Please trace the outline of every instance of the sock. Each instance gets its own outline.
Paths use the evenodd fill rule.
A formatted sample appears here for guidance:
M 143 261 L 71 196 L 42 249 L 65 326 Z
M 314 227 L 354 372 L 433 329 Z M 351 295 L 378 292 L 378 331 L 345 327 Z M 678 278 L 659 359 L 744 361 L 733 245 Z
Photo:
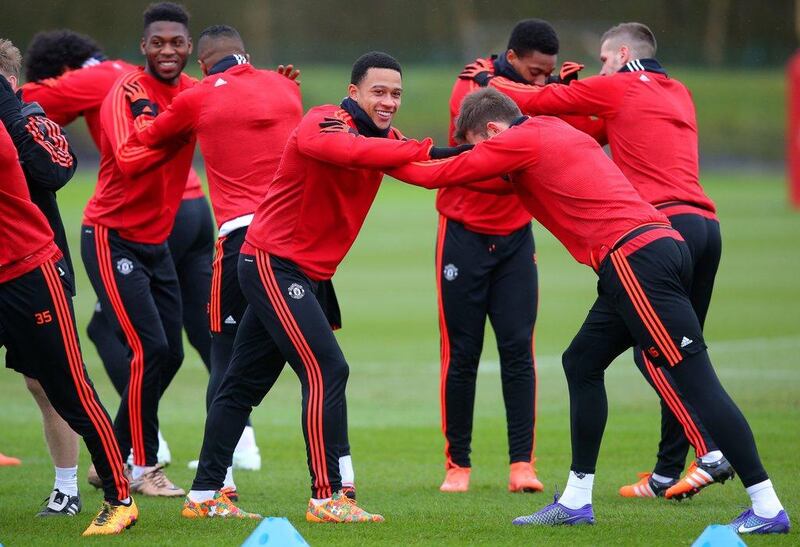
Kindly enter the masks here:
M 208 501 L 214 498 L 215 490 L 190 490 L 187 496 L 189 500 L 195 503 L 200 503 Z
M 118 506 L 121 505 L 126 506 L 130 506 L 131 502 L 131 499 L 132 498 L 128 497 L 123 500 L 109 499 L 105 500 L 112 505 Z
M 339 467 L 342 485 L 344 487 L 354 487 L 354 469 L 352 463 L 352 458 L 350 454 L 339 458 Z
M 561 504 L 570 509 L 578 509 L 592 502 L 592 491 L 594 478 L 594 474 L 578 474 L 573 471 L 570 471 L 567 485 L 558 501 Z
M 317 506 L 322 505 L 326 503 L 332 499 L 333 498 L 327 498 L 321 499 L 315 498 L 311 498 L 311 501 L 313 505 Z
M 235 448 L 235 452 L 241 452 L 250 451 L 257 448 L 255 439 L 254 430 L 252 426 L 245 426 L 242 433 L 240 438 Z
M 233 477 L 233 467 L 231 466 L 227 468 L 226 473 L 223 484 L 223 487 L 230 487 L 236 490 L 236 486 Z
M 719 450 L 715 450 L 707 453 L 700 457 L 700 458 L 703 463 L 713 463 L 719 461 L 723 457 L 723 453 Z
M 783 508 L 774 490 L 771 480 L 769 479 L 746 488 L 746 490 L 752 501 L 752 509 L 757 516 L 765 518 L 774 518 Z
M 65 468 L 55 467 L 55 474 L 54 489 L 57 489 L 63 493 L 72 496 L 78 496 L 77 466 Z
M 651 476 L 654 481 L 664 484 L 667 484 L 676 480 L 678 479 L 676 478 L 668 477 L 654 473 L 653 472 Z
M 134 465 L 132 469 L 132 479 L 135 480 L 139 478 L 143 475 L 155 469 L 155 466 L 140 466 Z

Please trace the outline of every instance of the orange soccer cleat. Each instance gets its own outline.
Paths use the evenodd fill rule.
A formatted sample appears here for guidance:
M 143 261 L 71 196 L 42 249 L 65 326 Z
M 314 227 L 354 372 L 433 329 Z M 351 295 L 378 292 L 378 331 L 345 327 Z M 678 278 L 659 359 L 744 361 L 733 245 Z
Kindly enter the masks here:
M 541 481 L 536 477 L 536 471 L 531 462 L 515 462 L 510 465 L 509 483 L 508 488 L 510 492 L 539 492 L 543 491 L 544 487 Z
M 211 518 L 252 519 L 259 519 L 263 518 L 261 515 L 245 511 L 236 506 L 223 491 L 217 491 L 212 499 L 203 502 L 195 503 L 186 497 L 181 513 L 182 517 L 192 519 Z
M 623 497 L 630 498 L 648 498 L 663 497 L 665 493 L 671 486 L 675 485 L 677 481 L 673 480 L 668 483 L 662 483 L 652 479 L 652 473 L 648 472 L 638 473 L 640 479 L 637 483 L 622 486 L 619 490 L 619 494 Z
M 4 455 L 4 454 L 0 453 L 0 466 L 18 466 L 22 464 L 21 460 L 17 458 Z
M 455 466 L 447 469 L 445 480 L 438 489 L 443 492 L 464 492 L 468 491 L 470 478 L 471 468 L 469 467 L 463 467 Z
M 722 457 L 718 460 L 710 463 L 705 463 L 699 458 L 694 461 L 689 467 L 683 477 L 673 486 L 666 491 L 665 496 L 668 499 L 675 499 L 679 501 L 699 493 L 702 489 L 715 483 L 722 483 L 735 477 L 735 473 L 732 467 L 726 458 Z

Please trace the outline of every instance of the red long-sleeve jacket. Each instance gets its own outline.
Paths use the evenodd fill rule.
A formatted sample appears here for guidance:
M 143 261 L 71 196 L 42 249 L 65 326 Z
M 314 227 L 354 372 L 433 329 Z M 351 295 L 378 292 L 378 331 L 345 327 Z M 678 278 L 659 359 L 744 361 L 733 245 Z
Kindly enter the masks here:
M 605 121 L 606 131 L 613 159 L 644 200 L 656 206 L 677 202 L 690 204 L 714 216 L 715 204 L 704 192 L 699 182 L 697 123 L 694 105 L 690 93 L 683 84 L 661 72 L 637 70 L 605 76 L 597 76 L 573 82 L 567 86 L 546 86 L 538 94 L 529 96 L 520 106 L 525 114 L 561 115 L 566 114 L 598 116 Z
M 191 165 L 195 142 L 194 138 L 178 141 L 165 148 L 151 149 L 128 139 L 134 131 L 134 121 L 123 85 L 138 82 L 160 111 L 164 111 L 177 94 L 195 84 L 188 76 L 182 75 L 177 85 L 171 86 L 156 79 L 140 69 L 120 77 L 101 106 L 101 160 L 97 187 L 84 212 L 84 223 L 99 224 L 118 231 L 123 238 L 140 243 L 153 244 L 163 243 L 170 233 L 184 190 Z
M 119 59 L 105 61 L 74 70 L 68 71 L 57 77 L 24 84 L 22 88 L 24 100 L 28 102 L 37 101 L 46 112 L 48 117 L 61 126 L 67 125 L 80 116 L 84 117 L 91 136 L 98 150 L 101 151 L 101 105 L 118 79 L 123 75 L 137 70 L 136 66 Z M 187 179 L 183 199 L 189 199 L 203 196 L 200 180 L 196 172 L 192 169 Z
M 472 150 L 445 160 L 415 163 L 390 171 L 390 175 L 407 182 L 428 187 L 485 180 L 507 174 L 510 178 L 510 186 L 528 211 L 561 242 L 578 262 L 597 268 L 605 256 L 622 237 L 638 227 L 649 224 L 669 225 L 666 216 L 644 201 L 594 139 L 557 118 L 544 116 L 530 118 L 479 144 Z
M 321 133 L 319 124 L 326 117 L 335 117 L 345 120 L 354 131 L 355 124 L 345 110 L 336 105 L 325 105 L 310 109 L 288 140 L 276 175 L 247 232 L 246 239 L 248 244 L 276 256 L 291 260 L 310 278 L 317 281 L 331 278 L 356 238 L 379 188 L 385 170 L 410 162 L 428 159 L 432 141 L 405 140 L 397 129 L 391 129 L 388 138 L 368 138 L 350 133 Z
M 0 125 L 0 198 L 0 283 L 4 283 L 31 271 L 59 252 L 53 240 L 53 234 L 43 213 L 31 202 L 25 178 L 14 143 L 2 123 Z
M 177 96 L 166 110 L 132 136 L 148 147 L 165 147 L 176 138 L 187 139 L 196 134 L 205 161 L 211 201 L 218 226 L 229 220 L 252 213 L 263 199 L 273 179 L 289 135 L 302 119 L 302 103 L 299 88 L 294 82 L 273 71 L 255 69 L 251 64 L 240 64 L 206 77 L 198 84 Z

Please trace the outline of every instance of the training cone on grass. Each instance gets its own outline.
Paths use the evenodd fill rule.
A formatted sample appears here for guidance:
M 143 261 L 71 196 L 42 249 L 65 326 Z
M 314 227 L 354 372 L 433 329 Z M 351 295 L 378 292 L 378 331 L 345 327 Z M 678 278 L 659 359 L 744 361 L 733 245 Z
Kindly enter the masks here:
M 280 517 L 268 517 L 263 520 L 242 545 L 242 547 L 284 546 L 289 547 L 310 546 L 307 542 L 286 518 Z
M 746 547 L 746 545 L 739 535 L 728 526 L 724 525 L 710 525 L 705 529 L 697 539 L 693 542 L 691 547 Z

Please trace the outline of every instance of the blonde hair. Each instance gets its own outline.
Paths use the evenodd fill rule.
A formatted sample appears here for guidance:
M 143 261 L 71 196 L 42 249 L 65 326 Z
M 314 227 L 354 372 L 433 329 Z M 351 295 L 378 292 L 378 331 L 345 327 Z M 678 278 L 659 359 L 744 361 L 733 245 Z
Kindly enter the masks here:
M 0 72 L 6 77 L 14 76 L 19 81 L 22 61 L 22 56 L 19 49 L 9 40 L 0 38 Z

